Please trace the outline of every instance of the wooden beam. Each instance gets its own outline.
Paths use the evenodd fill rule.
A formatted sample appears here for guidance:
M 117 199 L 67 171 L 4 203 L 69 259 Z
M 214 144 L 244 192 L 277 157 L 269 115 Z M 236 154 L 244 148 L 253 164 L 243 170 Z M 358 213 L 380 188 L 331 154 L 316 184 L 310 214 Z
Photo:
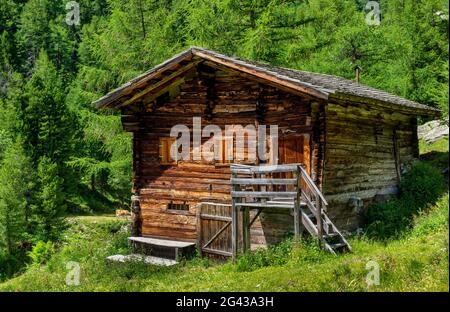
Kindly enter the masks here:
M 218 250 L 207 248 L 205 248 L 204 247 L 203 252 L 214 254 L 225 256 L 233 256 L 233 253 L 231 253 L 227 251 Z
M 244 207 L 242 219 L 243 239 L 243 252 L 245 253 L 250 250 L 250 218 L 249 209 L 248 207 Z
M 294 202 L 278 202 L 266 201 L 268 202 L 240 203 L 236 203 L 236 207 L 241 207 L 258 208 L 258 209 L 263 208 L 279 208 L 284 209 L 284 208 L 288 209 L 292 209 L 294 205 Z
M 295 238 L 297 241 L 300 237 L 301 232 L 300 231 L 300 217 L 301 219 L 300 212 L 300 207 L 301 201 L 300 197 L 301 193 L 301 172 L 299 169 L 296 173 L 295 171 L 296 185 L 295 187 L 296 191 L 296 198 L 294 204 L 294 209 L 293 213 L 294 221 L 294 232 Z
M 324 99 L 328 99 L 328 94 L 322 91 L 317 90 L 304 84 L 294 81 L 294 79 L 274 73 L 267 73 L 264 69 L 264 71 L 259 69 L 255 66 L 250 65 L 240 61 L 233 60 L 228 60 L 221 57 L 215 56 L 203 51 L 197 50 L 193 50 L 193 54 L 216 63 L 251 75 L 278 84 L 318 98 Z
M 151 71 L 146 72 L 130 81 L 118 88 L 112 91 L 100 99 L 94 102 L 97 108 L 106 107 L 114 107 L 114 103 L 116 103 L 123 96 L 131 93 L 135 88 L 139 88 L 146 84 L 149 81 L 160 75 L 166 70 L 169 70 L 181 64 L 185 61 L 191 60 L 193 56 L 191 51 L 189 50 L 181 53 L 155 67 Z
M 397 179 L 400 184 L 401 180 L 401 170 L 400 165 L 401 167 L 400 161 L 401 163 L 400 157 L 400 153 L 398 144 L 397 131 L 396 129 L 393 129 L 393 155 L 395 162 L 395 167 L 396 171 Z
M 236 164 L 231 164 L 230 168 L 232 172 L 241 173 L 270 173 L 289 172 L 296 171 L 298 166 L 301 166 L 301 164 L 290 164 L 270 165 L 252 166 Z
M 323 238 L 323 233 L 322 206 L 322 202 L 318 196 L 316 194 L 316 198 L 315 200 L 317 209 L 316 210 L 316 215 L 317 229 L 319 241 L 319 243 L 321 243 Z
M 232 218 L 227 216 L 223 216 L 215 215 L 203 214 L 203 213 L 199 216 L 203 219 L 213 220 L 220 221 L 224 221 L 231 222 L 232 220 Z
M 197 240 L 197 249 L 201 258 L 203 255 L 202 248 L 203 242 L 203 238 L 202 221 L 201 216 L 203 208 L 203 204 L 201 203 L 197 206 L 196 216 L 196 220 Z
M 231 194 L 232 197 L 240 197 L 238 198 L 244 197 L 248 197 L 267 198 L 271 197 L 288 198 L 295 198 L 296 196 L 296 192 L 269 192 L 271 191 L 266 192 L 262 192 L 242 191 L 232 191 Z
M 237 256 L 238 244 L 238 209 L 235 204 L 238 199 L 234 198 L 232 198 L 232 261 L 236 261 Z M 232 188 L 234 192 L 235 190 L 236 192 L 237 188 L 234 184 Z M 236 178 L 237 175 L 234 173 L 232 173 L 232 178 Z
M 373 98 L 359 96 L 347 94 L 337 92 L 329 95 L 330 100 L 334 99 L 337 100 L 346 100 L 352 102 L 352 104 L 358 104 L 360 103 L 373 105 L 381 109 L 388 109 L 398 113 L 410 114 L 422 116 L 440 117 L 442 114 L 440 110 L 422 105 L 424 107 L 415 107 L 398 104 L 384 101 Z M 338 103 L 341 105 L 343 103 Z
M 251 228 L 251 227 L 258 217 L 262 211 L 262 209 L 258 209 L 257 213 L 255 215 L 252 220 L 251 220 L 249 224 L 249 228 Z
M 231 179 L 231 184 L 248 185 L 295 185 L 296 183 L 296 179 L 265 179 L 257 178 L 253 179 L 251 178 L 239 178 L 237 179 Z
M 140 92 L 136 94 L 118 106 L 119 107 L 127 106 L 128 105 L 132 103 L 146 95 L 159 87 L 163 86 L 184 73 L 189 70 L 195 67 L 199 62 L 200 61 L 195 61 L 197 62 L 192 62 L 178 70 L 174 72 L 168 76 L 164 78 L 157 83 L 149 86 Z
M 273 87 L 286 92 L 310 99 L 314 99 L 314 97 L 308 94 L 288 87 L 283 85 L 257 77 L 253 75 L 243 72 L 215 63 L 211 61 L 204 61 L 204 64 L 222 71 L 232 73 L 240 77 L 255 81 L 264 85 L 272 86 Z
M 231 221 L 229 221 L 212 237 L 208 240 L 202 248 L 203 249 L 207 248 L 224 230 L 228 228 L 228 227 L 231 223 Z

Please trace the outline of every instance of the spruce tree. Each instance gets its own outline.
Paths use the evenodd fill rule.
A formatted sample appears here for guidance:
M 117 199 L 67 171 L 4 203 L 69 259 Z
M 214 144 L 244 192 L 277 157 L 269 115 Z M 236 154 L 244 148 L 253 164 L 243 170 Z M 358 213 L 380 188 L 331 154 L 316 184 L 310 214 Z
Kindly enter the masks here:
M 22 146 L 19 141 L 8 147 L 0 164 L 0 249 L 5 249 L 8 255 L 13 255 L 17 250 L 19 244 L 25 237 L 26 232 L 27 200 L 27 195 L 31 187 L 32 179 L 32 172 L 29 160 L 24 154 Z

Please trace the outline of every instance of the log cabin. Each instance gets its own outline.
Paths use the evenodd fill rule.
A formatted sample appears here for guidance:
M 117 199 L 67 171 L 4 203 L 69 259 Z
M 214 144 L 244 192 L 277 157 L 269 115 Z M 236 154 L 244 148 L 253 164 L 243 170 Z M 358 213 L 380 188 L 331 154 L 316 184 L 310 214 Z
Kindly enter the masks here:
M 235 255 L 239 248 L 254 248 L 276 243 L 291 232 L 303 231 L 301 227 L 316 235 L 341 233 L 336 229 L 355 230 L 364 222 L 364 213 L 371 202 L 395 194 L 402 174 L 418 156 L 417 119 L 439 116 L 439 110 L 340 77 L 272 66 L 268 64 L 226 56 L 203 48 L 192 47 L 130 81 L 95 102 L 98 108 L 120 110 L 124 130 L 132 133 L 133 147 L 132 230 L 133 240 L 160 246 L 181 248 L 196 243 L 201 253 L 225 256 Z M 276 133 L 267 134 L 265 150 L 271 156 L 261 159 L 247 146 L 242 149 L 244 156 L 240 161 L 232 160 L 225 156 L 239 153 L 234 145 L 225 144 L 223 139 L 211 146 L 209 135 L 201 136 L 200 142 L 192 144 L 188 155 L 192 156 L 196 149 L 214 151 L 214 158 L 178 157 L 178 137 L 170 134 L 175 125 L 185 125 L 194 137 L 195 121 L 200 122 L 202 128 L 215 124 L 224 133 L 227 126 L 268 126 L 277 125 Z M 321 228 L 311 228 L 307 213 L 296 211 L 295 198 L 291 204 L 280 204 L 270 191 L 300 190 L 299 202 L 303 200 L 302 185 L 309 185 L 316 198 L 326 206 L 323 216 L 317 214 L 313 223 Z M 249 205 L 243 197 L 235 201 L 232 194 L 245 193 L 242 197 L 252 196 L 242 190 L 255 190 L 255 184 L 262 199 Z M 299 174 L 307 180 L 287 185 Z M 251 183 L 238 190 L 233 181 Z M 275 165 L 286 170 L 263 170 Z M 335 233 L 323 228 L 327 223 L 333 227 Z M 246 176 L 239 180 L 238 173 L 242 173 Z M 233 213 L 238 204 L 243 208 Z

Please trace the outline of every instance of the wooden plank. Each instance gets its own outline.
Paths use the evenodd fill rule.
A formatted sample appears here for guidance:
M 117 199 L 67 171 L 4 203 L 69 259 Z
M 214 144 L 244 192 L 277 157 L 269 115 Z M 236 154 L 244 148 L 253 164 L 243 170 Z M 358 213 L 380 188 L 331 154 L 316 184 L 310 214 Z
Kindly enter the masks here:
M 196 213 L 197 225 L 196 223 L 197 231 L 197 249 L 199 253 L 200 256 L 202 256 L 203 235 L 202 219 L 201 218 L 202 211 L 204 204 L 202 203 L 198 205 L 198 207 Z
M 251 227 L 258 217 L 262 211 L 262 209 L 258 209 L 257 213 L 255 215 L 252 220 L 251 220 L 249 224 L 249 228 L 251 228 Z
M 302 210 L 301 215 L 302 213 L 302 222 L 305 227 L 311 235 L 316 236 L 318 235 L 317 229 L 313 222 L 309 218 L 306 213 L 305 214 Z
M 239 200 L 236 198 L 232 198 L 232 261 L 236 261 L 238 246 L 238 209 L 236 206 L 236 202 Z M 232 178 L 237 178 L 236 173 L 232 173 Z M 235 190 L 236 192 L 237 188 L 234 184 L 232 188 L 234 192 Z
M 233 256 L 233 253 L 231 252 L 220 250 L 213 249 L 207 248 L 203 248 L 203 252 L 214 254 L 230 257 L 231 256 Z
M 231 184 L 246 185 L 295 185 L 296 181 L 296 179 L 271 179 L 253 178 L 255 179 L 247 178 L 238 178 L 236 179 L 231 179 Z
M 248 207 L 244 207 L 242 219 L 243 237 L 243 252 L 246 253 L 249 249 L 250 251 L 250 225 L 249 227 L 250 221 L 249 209 Z
M 182 248 L 189 247 L 195 245 L 194 243 L 190 242 L 177 241 L 173 240 L 159 239 L 147 237 L 129 237 L 128 239 L 131 241 L 147 244 L 165 247 Z
M 315 204 L 316 210 L 316 215 L 317 229 L 319 240 L 320 241 L 322 241 L 323 235 L 322 210 L 322 201 L 317 198 L 316 199 L 316 206 Z
M 232 218 L 230 217 L 217 215 L 205 214 L 203 213 L 199 216 L 203 219 L 210 220 L 220 221 L 231 222 L 232 220 Z
M 300 170 L 295 173 L 296 181 L 296 199 L 295 199 L 293 215 L 294 219 L 294 234 L 297 241 L 300 237 L 301 232 L 300 231 L 300 204 L 301 202 L 300 197 L 301 189 L 300 191 L 301 176 L 301 172 Z
M 398 143 L 397 133 L 396 129 L 393 129 L 393 151 L 395 162 L 395 167 L 398 181 L 400 184 L 401 179 L 401 175 L 400 166 L 401 166 L 400 161 L 400 155 Z
M 242 191 L 233 191 L 232 190 L 231 195 L 233 198 L 240 197 L 238 198 L 245 197 L 268 198 L 276 197 L 285 198 L 295 198 L 296 196 L 296 192 L 262 192 Z
M 302 174 L 302 181 L 305 181 L 308 185 L 319 197 L 323 202 L 325 205 L 329 205 L 328 204 L 325 198 L 322 193 L 318 188 L 311 178 L 307 173 L 305 169 L 301 166 L 300 165 L 300 169 Z
M 265 202 L 251 203 L 247 203 L 243 202 L 245 203 L 236 203 L 236 206 L 239 207 L 261 208 L 282 208 L 291 209 L 294 207 L 294 203 L 292 202 L 285 202 L 273 203 Z
M 202 248 L 203 249 L 207 248 L 222 232 L 226 230 L 231 223 L 231 222 L 232 221 L 228 222 L 218 231 L 214 234 Z
M 301 164 L 293 164 L 273 165 L 253 166 L 243 165 L 232 164 L 230 167 L 231 171 L 237 173 L 248 173 L 246 174 L 255 173 L 272 173 L 289 172 L 296 171 L 298 166 L 301 166 Z

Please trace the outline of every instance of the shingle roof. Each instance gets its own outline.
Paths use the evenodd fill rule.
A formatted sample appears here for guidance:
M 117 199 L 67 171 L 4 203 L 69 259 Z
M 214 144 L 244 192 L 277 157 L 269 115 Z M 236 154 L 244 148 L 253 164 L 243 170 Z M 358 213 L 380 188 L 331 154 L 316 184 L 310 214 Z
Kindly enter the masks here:
M 235 57 L 226 56 L 213 51 L 198 47 L 192 47 L 187 50 L 177 55 L 128 82 L 95 102 L 97 107 L 114 106 L 109 104 L 119 100 L 124 93 L 128 94 L 132 91 L 134 86 L 141 84 L 146 78 L 160 71 L 164 71 L 166 67 L 174 63 L 189 59 L 193 56 L 220 63 L 225 66 L 234 67 L 233 69 L 244 71 L 251 75 L 256 75 L 264 79 L 275 79 L 277 83 L 309 93 L 310 95 L 325 99 L 350 96 L 359 98 L 363 101 L 367 99 L 379 102 L 397 105 L 399 109 L 403 110 L 407 109 L 419 114 L 430 115 L 438 115 L 440 111 L 434 108 L 367 86 L 354 81 L 335 76 L 279 67 L 264 63 L 246 60 Z

